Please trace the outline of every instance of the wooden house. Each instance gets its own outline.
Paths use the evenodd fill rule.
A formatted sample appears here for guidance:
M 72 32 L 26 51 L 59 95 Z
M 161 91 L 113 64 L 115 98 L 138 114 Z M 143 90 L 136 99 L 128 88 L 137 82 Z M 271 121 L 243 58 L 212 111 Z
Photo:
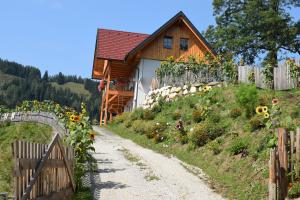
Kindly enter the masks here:
M 93 79 L 97 79 L 105 81 L 105 88 L 102 93 L 102 101 L 100 111 L 100 125 L 106 124 L 108 119 L 111 120 L 114 115 L 119 114 L 125 111 L 129 111 L 142 105 L 146 95 L 150 90 L 151 81 L 155 75 L 155 69 L 160 66 L 160 62 L 164 60 L 169 56 L 173 56 L 176 58 L 187 58 L 190 54 L 202 58 L 207 54 L 216 55 L 212 48 L 186 16 L 183 12 L 179 12 L 151 35 L 145 34 L 121 31 L 102 29 L 97 30 L 92 76 Z

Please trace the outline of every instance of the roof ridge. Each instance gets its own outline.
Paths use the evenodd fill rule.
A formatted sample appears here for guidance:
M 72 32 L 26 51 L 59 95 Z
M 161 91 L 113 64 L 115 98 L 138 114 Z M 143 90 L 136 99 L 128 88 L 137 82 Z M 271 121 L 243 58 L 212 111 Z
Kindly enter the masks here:
M 98 32 L 100 30 L 112 31 L 126 33 L 136 34 L 145 35 L 149 35 L 151 34 L 144 33 L 134 32 L 128 31 L 118 30 L 112 29 L 102 28 L 98 28 Z

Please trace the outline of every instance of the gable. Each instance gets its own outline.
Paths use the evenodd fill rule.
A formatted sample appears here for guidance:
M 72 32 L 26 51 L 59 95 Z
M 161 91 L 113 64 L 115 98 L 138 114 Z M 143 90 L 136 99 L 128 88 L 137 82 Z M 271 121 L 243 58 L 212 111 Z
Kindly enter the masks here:
M 188 58 L 189 55 L 197 56 L 201 59 L 208 53 L 210 53 L 204 45 L 199 40 L 195 35 L 183 21 L 178 21 L 169 28 L 164 31 L 141 51 L 141 57 L 143 58 L 159 60 L 165 60 L 166 57 L 173 56 L 176 58 L 184 58 L 182 59 Z M 172 49 L 167 49 L 163 47 L 163 41 L 165 36 L 172 36 Z M 188 39 L 188 50 L 184 51 L 180 49 L 180 39 L 182 38 Z

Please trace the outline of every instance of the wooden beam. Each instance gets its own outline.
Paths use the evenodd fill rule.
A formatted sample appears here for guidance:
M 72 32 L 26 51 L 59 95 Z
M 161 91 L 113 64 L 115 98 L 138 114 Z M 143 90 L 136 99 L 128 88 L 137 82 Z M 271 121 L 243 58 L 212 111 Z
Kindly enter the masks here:
M 108 103 L 109 103 L 115 99 L 118 95 L 116 94 L 112 96 L 108 101 Z
M 105 110 L 104 121 L 104 125 L 108 124 L 107 123 L 107 121 L 108 115 L 107 117 L 108 113 L 108 99 L 110 91 L 109 89 L 111 77 L 111 67 L 112 66 L 108 65 L 108 74 L 106 94 Z
M 111 95 L 117 95 L 122 96 L 133 97 L 134 96 L 134 92 L 132 91 L 126 91 L 114 90 L 110 90 L 109 93 Z

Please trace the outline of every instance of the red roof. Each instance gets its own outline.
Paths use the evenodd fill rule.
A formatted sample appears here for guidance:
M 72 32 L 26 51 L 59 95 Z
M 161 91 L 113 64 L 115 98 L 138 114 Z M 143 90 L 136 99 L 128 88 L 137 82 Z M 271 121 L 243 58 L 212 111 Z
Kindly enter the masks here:
M 101 58 L 107 59 L 124 60 L 126 54 L 136 47 L 139 44 L 146 39 L 149 35 L 145 34 L 129 32 L 120 31 L 104 29 L 98 29 L 97 39 L 96 56 L 96 57 Z

